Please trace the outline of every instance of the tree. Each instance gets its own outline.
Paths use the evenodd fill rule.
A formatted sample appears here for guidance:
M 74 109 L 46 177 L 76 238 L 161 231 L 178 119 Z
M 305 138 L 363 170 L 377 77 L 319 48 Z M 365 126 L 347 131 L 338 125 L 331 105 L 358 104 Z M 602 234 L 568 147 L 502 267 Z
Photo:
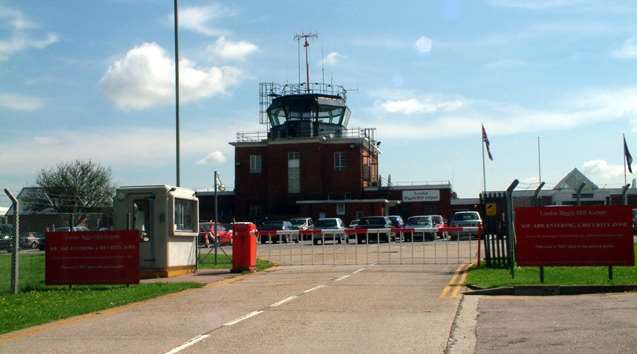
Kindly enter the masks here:
M 36 178 L 36 183 L 43 191 L 42 195 L 48 199 L 46 204 L 40 201 L 37 205 L 52 208 L 61 213 L 76 213 L 99 212 L 112 207 L 113 199 L 115 192 L 115 187 L 112 182 L 111 170 L 91 161 L 82 161 L 76 160 L 72 162 L 62 163 L 51 169 L 42 169 Z

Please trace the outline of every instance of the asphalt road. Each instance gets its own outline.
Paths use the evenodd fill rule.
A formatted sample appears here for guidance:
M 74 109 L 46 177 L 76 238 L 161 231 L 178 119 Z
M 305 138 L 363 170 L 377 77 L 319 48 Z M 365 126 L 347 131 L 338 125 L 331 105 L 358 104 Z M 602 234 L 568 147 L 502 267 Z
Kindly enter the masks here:
M 5 353 L 158 353 L 330 353 L 339 352 L 362 353 L 414 352 L 423 353 L 441 353 L 445 348 L 459 300 L 458 293 L 447 286 L 459 265 L 393 265 L 353 266 L 292 266 L 269 272 L 228 279 L 196 289 L 125 307 L 12 334 L 0 336 L 0 352 Z
M 533 297 L 480 297 L 478 307 L 479 312 L 476 331 L 477 337 L 476 353 L 635 353 L 637 349 L 637 294 L 632 293 L 624 294 L 602 294 L 571 296 Z

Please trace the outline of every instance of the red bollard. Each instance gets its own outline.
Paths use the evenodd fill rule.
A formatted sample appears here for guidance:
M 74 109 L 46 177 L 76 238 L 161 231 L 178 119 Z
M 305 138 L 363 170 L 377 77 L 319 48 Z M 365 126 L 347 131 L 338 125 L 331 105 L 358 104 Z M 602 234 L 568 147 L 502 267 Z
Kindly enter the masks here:
M 233 223 L 233 234 L 232 257 L 232 267 L 231 272 L 236 273 L 247 271 L 253 272 L 256 271 L 256 225 L 252 223 L 247 222 L 245 223 Z

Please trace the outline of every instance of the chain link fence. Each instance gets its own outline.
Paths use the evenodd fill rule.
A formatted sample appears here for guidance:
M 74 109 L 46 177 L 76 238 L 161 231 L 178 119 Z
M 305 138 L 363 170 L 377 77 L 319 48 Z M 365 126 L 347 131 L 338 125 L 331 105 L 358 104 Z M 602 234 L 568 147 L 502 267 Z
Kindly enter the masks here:
M 3 191 L 0 197 L 0 207 L 8 208 L 5 214 L 0 213 L 0 295 L 12 292 L 12 262 L 16 237 L 16 226 L 19 234 L 18 271 L 18 285 L 19 291 L 26 291 L 43 287 L 45 278 L 45 261 L 46 233 L 54 231 L 64 231 L 68 232 L 109 230 L 112 226 L 112 212 L 108 210 L 97 211 L 58 212 L 52 206 L 42 205 L 42 199 L 33 197 L 33 193 L 26 192 L 29 188 L 25 188 L 20 191 L 11 190 L 20 205 L 17 210 L 9 197 Z M 59 198 L 67 198 L 64 196 L 55 196 Z

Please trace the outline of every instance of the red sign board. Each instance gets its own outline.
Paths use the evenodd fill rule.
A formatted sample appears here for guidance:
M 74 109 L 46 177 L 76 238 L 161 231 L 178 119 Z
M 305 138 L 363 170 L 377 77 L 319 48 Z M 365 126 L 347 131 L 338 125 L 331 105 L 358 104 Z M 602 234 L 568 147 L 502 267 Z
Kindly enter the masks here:
M 557 207 L 529 208 L 517 208 L 515 212 L 515 225 L 517 249 L 516 254 L 517 263 L 522 266 L 606 266 L 617 265 L 634 266 L 633 230 L 631 206 L 559 206 Z
M 46 232 L 46 255 L 45 284 L 50 285 L 75 284 L 132 284 L 139 283 L 139 232 L 135 230 L 127 230 L 123 231 L 85 232 Z

